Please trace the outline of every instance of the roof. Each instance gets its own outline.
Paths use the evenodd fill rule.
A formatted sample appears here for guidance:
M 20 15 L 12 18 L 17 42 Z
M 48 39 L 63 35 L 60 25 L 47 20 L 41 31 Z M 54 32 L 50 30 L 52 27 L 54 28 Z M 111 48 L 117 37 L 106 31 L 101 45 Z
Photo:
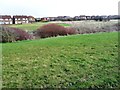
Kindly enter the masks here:
M 11 16 L 9 15 L 0 15 L 0 18 L 3 19 L 11 19 Z
M 12 17 L 16 18 L 28 18 L 28 16 L 22 15 L 17 15 Z
M 28 18 L 32 18 L 35 19 L 33 16 L 28 16 Z

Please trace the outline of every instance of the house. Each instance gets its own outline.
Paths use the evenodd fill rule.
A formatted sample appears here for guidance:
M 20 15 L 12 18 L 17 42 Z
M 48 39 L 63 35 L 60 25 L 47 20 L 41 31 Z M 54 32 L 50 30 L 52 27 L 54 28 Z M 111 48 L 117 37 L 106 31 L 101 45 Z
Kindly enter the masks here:
M 45 17 L 41 18 L 41 21 L 46 22 L 50 20 L 49 17 Z
M 72 21 L 74 19 L 72 17 L 68 16 L 58 16 L 57 19 L 57 21 Z
M 49 21 L 56 21 L 57 19 L 57 17 L 49 17 Z
M 86 20 L 86 16 L 84 15 L 80 15 L 79 18 L 80 16 L 80 20 Z
M 95 17 L 97 16 L 93 15 L 91 16 L 91 20 L 95 20 Z
M 15 15 L 17 16 L 13 16 L 13 24 L 19 24 L 28 23 L 29 22 L 28 17 L 29 16 L 21 15 Z
M 103 21 L 110 21 L 110 17 L 106 15 L 102 15 L 101 17 Z
M 66 16 L 58 16 L 57 19 L 57 21 L 65 21 L 66 20 Z
M 110 17 L 105 15 L 101 15 L 103 16 L 95 16 L 94 20 L 97 21 L 110 21 Z
M 120 19 L 120 15 L 109 15 L 109 18 L 112 19 Z
M 91 16 L 86 16 L 86 20 L 91 20 Z
M 73 19 L 75 21 L 80 20 L 80 17 L 78 16 L 74 16 Z
M 77 21 L 80 20 L 86 20 L 88 18 L 84 15 L 79 15 L 81 16 L 77 16 L 73 17 L 73 20 Z
M 0 15 L 0 24 L 12 24 L 12 19 L 10 15 Z
M 35 18 L 32 16 L 28 16 L 28 22 L 31 23 L 35 22 Z
M 72 21 L 74 19 L 72 17 L 68 16 L 64 16 L 64 21 Z
M 35 22 L 40 22 L 41 20 L 41 18 L 35 18 Z
M 61 21 L 63 18 L 63 16 L 57 16 L 56 19 L 56 21 Z

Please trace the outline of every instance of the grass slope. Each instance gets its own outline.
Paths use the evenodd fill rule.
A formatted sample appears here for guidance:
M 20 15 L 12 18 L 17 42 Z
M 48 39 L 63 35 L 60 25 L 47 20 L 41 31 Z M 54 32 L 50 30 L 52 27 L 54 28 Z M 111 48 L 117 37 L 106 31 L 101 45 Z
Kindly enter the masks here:
M 10 27 L 14 27 L 19 28 L 25 30 L 29 30 L 27 31 L 31 30 L 35 30 L 44 25 L 47 24 L 52 23 L 50 22 L 36 22 L 38 23 L 26 24 L 21 24 L 13 25 L 9 25 Z M 69 27 L 71 25 L 69 24 L 61 23 L 57 23 L 62 26 Z
M 2 63 L 3 67 L 3 87 L 19 87 L 17 88 L 24 87 L 44 88 L 46 87 L 53 88 L 57 87 L 57 88 L 61 87 L 66 88 L 64 87 L 71 88 L 80 88 L 101 87 L 105 88 L 116 87 L 118 86 L 118 78 L 119 80 L 118 71 L 118 61 L 117 63 L 118 57 L 118 33 L 116 32 L 112 32 L 110 33 L 100 33 L 87 35 L 77 35 L 61 37 L 43 39 L 41 40 L 28 41 L 24 41 L 12 43 L 8 43 L 2 44 L 3 53 L 2 59 L 3 59 Z

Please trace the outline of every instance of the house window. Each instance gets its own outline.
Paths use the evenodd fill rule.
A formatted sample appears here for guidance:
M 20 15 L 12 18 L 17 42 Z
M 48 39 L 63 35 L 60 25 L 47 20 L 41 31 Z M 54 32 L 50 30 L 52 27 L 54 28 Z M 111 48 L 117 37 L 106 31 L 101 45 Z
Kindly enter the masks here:
M 32 20 L 32 18 L 28 19 L 31 20 Z

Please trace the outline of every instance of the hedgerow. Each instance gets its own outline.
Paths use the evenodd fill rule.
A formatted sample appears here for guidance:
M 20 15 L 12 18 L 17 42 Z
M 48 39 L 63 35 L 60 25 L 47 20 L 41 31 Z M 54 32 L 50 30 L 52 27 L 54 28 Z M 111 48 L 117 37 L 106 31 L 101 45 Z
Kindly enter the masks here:
M 49 24 L 45 25 L 39 28 L 34 32 L 34 37 L 35 35 L 38 39 L 38 37 L 41 38 L 42 38 L 50 37 L 59 36 L 57 35 L 62 36 L 70 34 L 71 35 L 72 34 L 76 34 L 76 30 L 75 30 L 71 28 L 66 28 L 60 25 L 56 24 Z
M 0 35 L 1 39 L 0 37 L 0 42 L 13 42 L 21 40 L 19 41 L 24 40 L 32 39 L 32 36 L 28 34 L 28 33 L 21 29 L 9 27 L 3 26 L 1 26 L 0 31 L 1 34 Z

